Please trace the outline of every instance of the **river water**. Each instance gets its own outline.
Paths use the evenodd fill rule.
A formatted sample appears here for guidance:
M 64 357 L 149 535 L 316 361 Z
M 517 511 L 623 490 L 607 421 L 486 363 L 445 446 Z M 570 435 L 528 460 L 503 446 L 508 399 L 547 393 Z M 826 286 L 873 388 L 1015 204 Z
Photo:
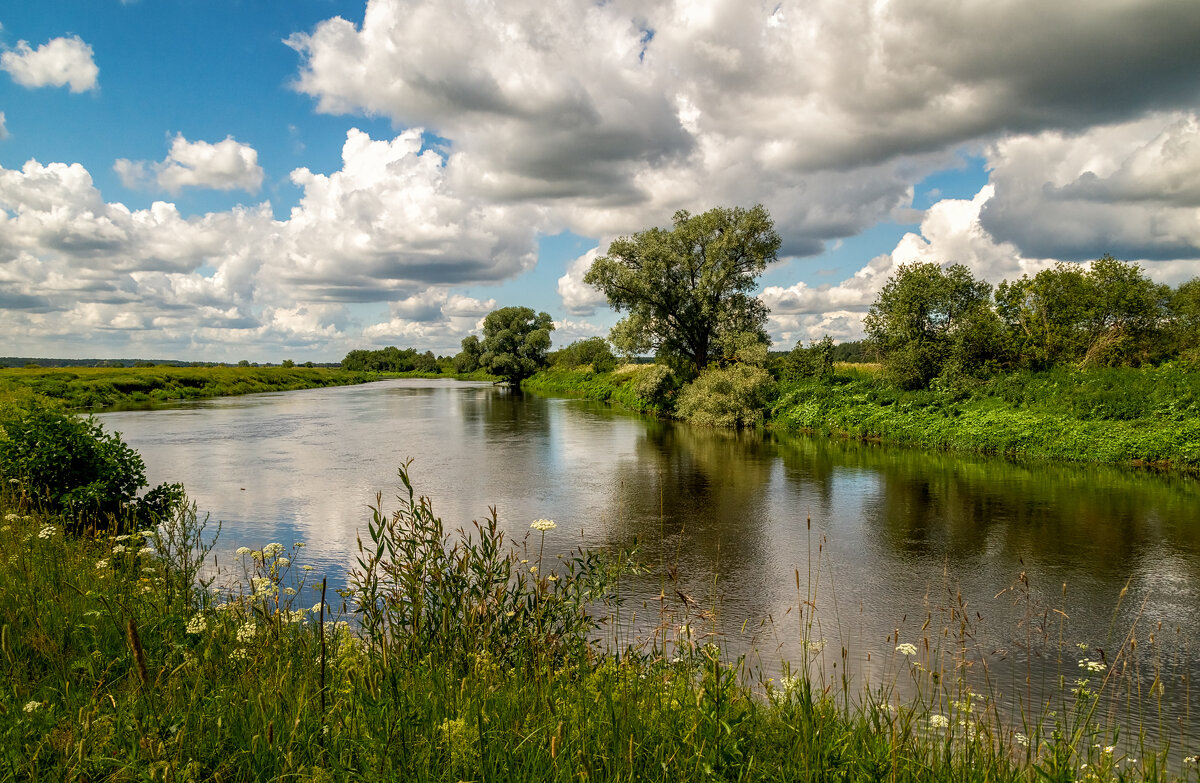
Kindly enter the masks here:
M 434 380 L 392 380 L 360 386 L 234 397 L 97 416 L 144 457 L 150 483 L 182 481 L 199 508 L 224 524 L 215 553 L 227 569 L 237 547 L 304 541 L 303 560 L 336 586 L 344 582 L 377 492 L 394 509 L 398 465 L 411 458 L 413 483 L 452 527 L 483 517 L 495 505 L 502 527 L 519 542 L 537 517 L 557 520 L 544 545 L 549 556 L 579 547 L 616 549 L 636 543 L 649 572 L 624 584 L 627 599 L 612 632 L 620 646 L 649 636 L 661 624 L 670 638 L 685 620 L 695 638 L 719 643 L 769 676 L 806 655 L 829 682 L 913 688 L 912 661 L 932 666 L 925 648 L 965 651 L 967 679 L 1016 711 L 1037 712 L 1060 698 L 1056 683 L 1088 676 L 1093 689 L 1110 676 L 1110 718 L 1196 748 L 1191 689 L 1200 634 L 1200 485 L 1195 479 L 1112 468 L 1029 464 L 769 433 L 717 432 L 615 412 L 600 404 L 515 393 L 488 385 Z M 1080 668 L 1083 660 L 1118 665 L 1098 673 Z M 911 661 L 894 649 L 907 641 L 920 649 Z

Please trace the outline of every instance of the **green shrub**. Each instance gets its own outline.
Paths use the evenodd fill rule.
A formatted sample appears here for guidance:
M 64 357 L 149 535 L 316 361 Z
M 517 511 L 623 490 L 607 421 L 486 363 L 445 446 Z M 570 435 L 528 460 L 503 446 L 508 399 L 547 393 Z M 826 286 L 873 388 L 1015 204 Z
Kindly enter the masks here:
M 35 404 L 25 409 L 10 408 L 0 419 L 0 476 L 6 483 L 18 485 L 29 500 L 46 513 L 67 515 L 75 531 L 84 526 L 105 527 L 113 520 L 132 514 L 136 524 L 148 525 L 170 512 L 182 499 L 182 485 L 162 484 L 138 501 L 137 491 L 146 485 L 144 462 L 116 433 L 107 433 L 94 421 Z
M 695 424 L 714 427 L 733 427 L 756 426 L 762 422 L 763 413 L 774 384 L 770 374 L 761 367 L 740 363 L 721 368 L 709 367 L 691 383 L 683 388 L 678 397 L 676 411 L 678 416 Z

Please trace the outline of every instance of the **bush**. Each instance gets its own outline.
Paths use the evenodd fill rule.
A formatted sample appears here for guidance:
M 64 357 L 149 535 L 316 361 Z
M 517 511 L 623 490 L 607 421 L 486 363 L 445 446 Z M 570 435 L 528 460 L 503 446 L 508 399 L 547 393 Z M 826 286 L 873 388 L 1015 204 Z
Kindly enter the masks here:
M 134 525 L 146 526 L 172 511 L 183 498 L 182 485 L 162 484 L 141 500 L 136 499 L 138 490 L 146 484 L 144 462 L 116 433 L 106 434 L 98 423 L 34 404 L 27 409 L 7 411 L 0 419 L 0 476 L 5 482 L 18 485 L 28 500 L 48 513 L 67 515 L 75 532 L 84 526 L 105 527 L 114 520 L 132 515 Z
M 774 382 L 769 373 L 761 367 L 740 363 L 721 368 L 709 367 L 680 392 L 676 409 L 678 416 L 695 424 L 716 427 L 732 427 L 755 426 L 761 423 Z
M 660 409 L 668 409 L 670 405 L 670 397 L 677 389 L 675 377 L 669 368 L 662 365 L 656 364 L 640 370 L 633 385 L 634 393 L 652 407 Z

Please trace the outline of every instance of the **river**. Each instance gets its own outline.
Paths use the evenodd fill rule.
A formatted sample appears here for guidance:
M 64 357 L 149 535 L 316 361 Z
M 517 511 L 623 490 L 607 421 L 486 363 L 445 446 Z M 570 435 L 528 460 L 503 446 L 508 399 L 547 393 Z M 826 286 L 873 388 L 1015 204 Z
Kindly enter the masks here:
M 398 465 L 411 458 L 415 487 L 453 527 L 483 517 L 493 505 L 509 537 L 521 541 L 535 518 L 552 518 L 559 526 L 545 537 L 547 554 L 563 554 L 577 547 L 618 549 L 636 543 L 650 573 L 630 581 L 614 634 L 621 645 L 649 636 L 665 618 L 672 634 L 685 620 L 696 637 L 717 642 L 765 675 L 779 675 L 782 661 L 800 662 L 806 634 L 813 666 L 831 683 L 848 674 L 855 686 L 910 688 L 906 666 L 928 659 L 924 647 L 965 651 L 972 688 L 988 687 L 1011 710 L 1037 711 L 1057 702 L 1056 683 L 1089 676 L 1092 689 L 1111 676 L 1110 719 L 1197 746 L 1189 685 L 1200 668 L 1194 653 L 1200 637 L 1200 485 L 1195 479 L 1113 468 L 1029 464 L 769 433 L 717 432 L 620 413 L 596 403 L 515 393 L 488 385 L 435 380 L 394 380 L 359 386 L 233 397 L 96 416 L 144 457 L 149 482 L 182 481 L 200 510 L 223 524 L 215 555 L 227 571 L 234 567 L 236 547 L 303 541 L 303 561 L 338 587 L 353 564 L 377 492 L 394 509 Z M 914 643 L 920 650 L 911 660 L 894 651 L 898 643 Z M 1118 668 L 1087 672 L 1079 663 L 1085 660 Z

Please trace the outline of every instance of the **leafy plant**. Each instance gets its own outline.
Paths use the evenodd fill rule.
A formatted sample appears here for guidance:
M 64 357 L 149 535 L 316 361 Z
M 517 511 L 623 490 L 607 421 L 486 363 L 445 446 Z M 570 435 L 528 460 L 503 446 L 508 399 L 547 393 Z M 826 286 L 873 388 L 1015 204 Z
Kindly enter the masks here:
M 116 433 L 107 433 L 94 421 L 35 404 L 27 409 L 10 408 L 0 421 L 0 478 L 21 487 L 29 501 L 49 513 L 65 515 L 70 521 L 70 530 L 78 530 L 84 526 L 105 527 L 130 515 L 137 526 L 146 526 L 169 514 L 183 499 L 182 485 L 162 484 L 139 500 L 136 492 L 146 485 L 144 462 Z

